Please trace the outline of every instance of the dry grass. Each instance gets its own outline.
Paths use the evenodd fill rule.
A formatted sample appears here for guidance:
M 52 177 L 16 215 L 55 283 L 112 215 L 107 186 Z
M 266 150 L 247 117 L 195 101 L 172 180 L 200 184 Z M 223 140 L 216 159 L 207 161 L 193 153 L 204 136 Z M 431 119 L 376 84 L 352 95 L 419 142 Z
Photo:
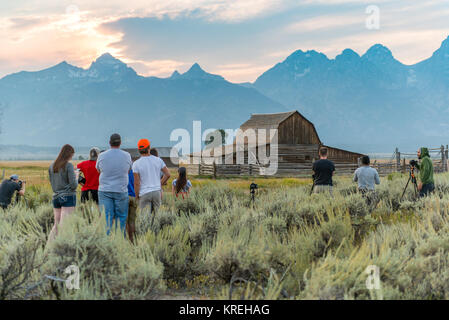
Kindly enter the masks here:
M 89 204 L 78 205 L 75 211 L 65 222 L 61 232 L 52 244 L 45 246 L 52 221 L 51 191 L 47 179 L 41 179 L 41 185 L 31 186 L 27 192 L 27 200 L 0 212 L 0 293 L 0 298 L 77 299 L 140 299 L 165 298 L 169 296 L 250 299 L 376 299 L 382 296 L 386 299 L 449 299 L 449 174 L 436 174 L 436 192 L 430 197 L 414 201 L 410 187 L 403 201 L 401 195 L 408 176 L 399 174 L 383 179 L 378 189 L 378 201 L 373 207 L 364 200 L 349 177 L 336 176 L 333 199 L 323 195 L 309 195 L 310 179 L 256 178 L 260 193 L 253 204 L 249 198 L 249 184 L 254 180 L 246 177 L 214 180 L 206 177 L 190 177 L 195 187 L 187 200 L 176 199 L 169 194 L 163 198 L 161 207 L 152 224 L 138 209 L 136 245 L 132 245 L 121 233 L 106 236 L 104 216 L 100 216 L 97 206 Z M 59 284 L 55 293 L 48 282 L 35 286 L 46 275 L 63 277 L 63 268 L 74 263 L 82 269 L 81 290 L 69 291 Z M 365 270 L 368 265 L 377 265 L 380 270 L 382 292 L 369 291 L 365 284 L 367 276 Z M 19 170 L 25 178 L 41 174 L 49 163 L 29 165 L 22 162 L 3 167 L 7 170 Z M 26 288 L 36 288 L 32 293 Z
M 44 186 L 49 187 L 48 172 L 48 167 L 51 165 L 52 161 L 0 161 L 0 178 L 5 169 L 5 178 L 7 178 L 13 174 L 17 174 L 21 180 L 27 181 L 27 185 Z M 231 178 L 222 178 L 217 180 L 223 180 L 230 188 L 243 190 L 248 189 L 251 182 L 256 182 L 261 188 L 265 188 L 297 187 L 307 185 L 312 183 L 312 180 L 307 178 L 267 178 L 259 177 L 255 178 L 251 177 L 236 177 Z M 200 176 L 192 176 L 188 177 L 191 181 L 194 187 L 205 187 L 216 183 L 216 181 L 210 177 Z M 171 183 L 177 176 L 177 168 L 171 168 L 169 169 L 171 176 L 167 183 L 163 188 L 165 192 L 171 192 Z M 71 161 L 75 166 L 81 161 Z

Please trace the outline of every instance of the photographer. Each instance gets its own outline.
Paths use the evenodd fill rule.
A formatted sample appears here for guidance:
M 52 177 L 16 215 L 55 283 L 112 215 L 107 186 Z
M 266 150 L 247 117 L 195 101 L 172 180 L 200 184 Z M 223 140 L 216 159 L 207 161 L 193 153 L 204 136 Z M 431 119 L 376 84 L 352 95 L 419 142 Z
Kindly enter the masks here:
M 427 148 L 423 147 L 417 151 L 417 155 L 420 160 L 419 164 L 411 161 L 410 164 L 412 167 L 414 164 L 419 171 L 419 176 L 420 182 L 418 186 L 419 196 L 422 197 L 429 195 L 430 193 L 434 191 L 434 181 L 433 172 L 434 174 L 433 164 L 430 158 L 429 152 Z
M 19 181 L 19 177 L 16 175 L 12 175 L 9 180 L 5 180 L 1 183 L 0 188 L 0 207 L 4 209 L 6 209 L 10 204 L 15 191 L 17 191 L 19 195 L 24 196 L 25 192 L 25 182 Z
M 335 170 L 335 166 L 333 162 L 327 159 L 328 157 L 328 150 L 324 147 L 320 147 L 319 152 L 320 160 L 318 160 L 313 163 L 314 181 L 313 193 L 317 194 L 318 193 L 329 193 L 332 197 L 332 184 L 333 186 L 332 177 Z

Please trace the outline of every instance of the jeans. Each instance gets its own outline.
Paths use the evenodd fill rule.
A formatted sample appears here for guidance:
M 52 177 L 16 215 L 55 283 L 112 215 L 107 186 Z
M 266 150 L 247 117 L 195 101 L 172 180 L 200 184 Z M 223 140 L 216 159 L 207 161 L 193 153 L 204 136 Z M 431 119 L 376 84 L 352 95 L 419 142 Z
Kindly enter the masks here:
M 434 191 L 435 188 L 433 183 L 429 183 L 427 184 L 423 184 L 422 187 L 421 192 L 420 190 L 419 196 L 422 197 L 429 195 L 430 193 Z
M 98 191 L 99 201 L 99 205 L 101 210 L 105 212 L 106 221 L 107 225 L 107 233 L 109 236 L 113 224 L 115 219 L 115 229 L 117 229 L 117 224 L 120 223 L 120 228 L 125 234 L 125 229 L 127 218 L 129 201 L 128 192 L 118 193 L 120 192 L 108 192 Z

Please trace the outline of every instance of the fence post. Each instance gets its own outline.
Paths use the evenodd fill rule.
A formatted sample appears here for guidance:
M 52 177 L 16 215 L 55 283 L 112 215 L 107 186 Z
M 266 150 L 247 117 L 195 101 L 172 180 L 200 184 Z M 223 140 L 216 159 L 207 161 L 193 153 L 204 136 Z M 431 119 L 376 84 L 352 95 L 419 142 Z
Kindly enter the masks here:
M 444 145 L 441 145 L 440 150 L 441 148 L 441 172 L 445 172 L 446 170 L 446 166 L 445 153 L 445 149 Z
M 401 158 L 400 153 L 398 149 L 398 148 L 395 149 L 396 159 L 396 172 L 399 172 L 400 171 L 401 163 Z
M 449 171 L 448 165 L 447 161 L 448 163 L 449 157 L 449 147 L 447 144 L 446 147 L 446 152 L 445 150 L 444 154 L 446 157 L 446 162 L 444 164 L 445 169 L 446 167 L 446 171 Z
M 217 178 L 216 171 L 216 164 L 214 160 L 213 165 L 213 176 L 215 180 Z
M 405 158 L 403 159 L 402 170 L 401 169 L 402 173 L 405 173 L 406 171 L 406 163 Z
M 201 159 L 198 165 L 198 171 L 199 175 L 202 175 L 201 168 Z
M 446 144 L 446 149 L 443 144 L 441 147 L 442 165 L 441 169 L 443 172 L 447 172 L 448 170 L 448 147 Z

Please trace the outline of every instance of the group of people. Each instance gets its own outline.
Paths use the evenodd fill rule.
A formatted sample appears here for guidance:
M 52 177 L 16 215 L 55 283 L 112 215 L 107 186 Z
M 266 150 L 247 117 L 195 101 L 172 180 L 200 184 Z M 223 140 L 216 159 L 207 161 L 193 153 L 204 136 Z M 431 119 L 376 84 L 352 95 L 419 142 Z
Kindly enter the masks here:
M 64 144 L 57 158 L 50 166 L 48 170 L 53 193 L 53 203 L 55 223 L 50 234 L 50 240 L 55 237 L 62 222 L 74 209 L 76 205 L 76 193 L 78 184 L 82 182 L 81 197 L 81 202 L 92 201 L 98 204 L 101 212 L 105 214 L 108 235 L 110 233 L 115 222 L 115 230 L 119 227 L 126 234 L 126 230 L 130 240 L 134 241 L 136 214 L 138 206 L 142 209 L 142 213 L 148 215 L 155 214 L 161 205 L 162 197 L 162 186 L 166 184 L 170 176 L 169 170 L 163 160 L 158 157 L 157 150 L 150 148 L 150 141 L 146 139 L 140 139 L 137 145 L 140 156 L 133 159 L 129 153 L 120 149 L 122 140 L 120 134 L 112 134 L 109 141 L 110 148 L 102 152 L 97 148 L 91 148 L 89 155 L 89 159 L 78 164 L 76 170 L 70 161 L 75 153 L 74 147 Z M 178 178 L 173 180 L 172 187 L 173 194 L 184 198 L 189 194 L 192 184 L 187 180 L 185 168 L 180 167 L 178 171 Z M 85 176 L 80 179 L 80 172 Z
M 126 229 L 131 242 L 134 238 L 137 207 L 150 219 L 151 214 L 155 214 L 161 205 L 162 197 L 162 186 L 166 184 L 170 176 L 169 170 L 163 160 L 159 157 L 156 149 L 150 147 L 150 141 L 146 139 L 140 139 L 137 145 L 140 156 L 133 159 L 129 153 L 120 149 L 122 139 L 119 134 L 112 134 L 109 142 L 110 148 L 102 152 L 97 148 L 91 148 L 89 156 L 89 160 L 78 163 L 76 170 L 71 162 L 75 152 L 74 148 L 68 144 L 63 146 L 57 158 L 50 166 L 48 171 L 53 193 L 54 225 L 51 231 L 49 239 L 53 239 L 57 235 L 59 227 L 64 219 L 75 209 L 78 184 L 82 183 L 81 196 L 81 202 L 92 201 L 99 205 L 100 212 L 104 212 L 107 224 L 107 234 L 111 232 L 114 223 L 126 234 Z M 333 182 L 332 178 L 335 171 L 335 164 L 328 159 L 328 149 L 322 146 L 319 150 L 320 159 L 313 163 L 314 178 L 313 193 L 320 193 L 326 192 L 332 196 Z M 369 156 L 363 156 L 361 160 L 362 165 L 354 172 L 353 181 L 358 183 L 358 191 L 369 199 L 375 192 L 375 186 L 380 184 L 378 171 L 370 166 L 370 160 Z M 418 189 L 420 198 L 434 191 L 433 165 L 427 148 L 421 147 L 417 153 L 420 162 L 415 165 L 419 172 L 419 180 Z M 23 196 L 25 192 L 25 182 L 20 181 L 18 175 L 12 175 L 9 180 L 4 180 L 0 185 L 0 208 L 6 209 L 10 204 L 15 192 Z M 172 192 L 174 196 L 184 198 L 188 196 L 192 185 L 187 178 L 186 167 L 179 167 L 178 172 L 178 177 L 172 181 Z M 85 176 L 80 179 L 80 171 Z
M 333 162 L 328 159 L 328 152 L 327 148 L 323 147 L 319 149 L 320 159 L 314 162 L 312 168 L 314 172 L 314 180 L 313 193 L 321 193 L 326 192 L 332 195 L 333 183 L 332 178 L 335 171 L 335 166 Z M 370 196 L 375 190 L 375 185 L 380 185 L 380 180 L 379 175 L 376 169 L 370 166 L 370 160 L 369 156 L 363 156 L 361 160 L 361 166 L 354 171 L 353 181 L 358 183 L 358 191 L 365 196 Z M 420 161 L 416 166 L 419 171 L 419 179 L 420 181 L 418 185 L 419 196 L 422 197 L 429 195 L 434 189 L 433 164 L 430 158 L 429 152 L 427 148 L 423 147 L 417 151 L 417 155 Z

